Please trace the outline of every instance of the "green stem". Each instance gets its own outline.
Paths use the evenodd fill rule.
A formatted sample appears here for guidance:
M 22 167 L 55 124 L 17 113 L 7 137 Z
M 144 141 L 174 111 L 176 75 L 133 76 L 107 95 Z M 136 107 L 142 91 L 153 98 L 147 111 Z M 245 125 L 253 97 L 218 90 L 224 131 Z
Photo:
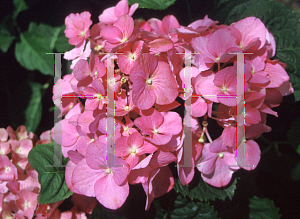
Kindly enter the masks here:
M 190 20 L 190 22 L 193 22 L 193 18 L 192 18 L 190 5 L 188 0 L 186 0 L 187 10 L 188 8 L 188 13 Z

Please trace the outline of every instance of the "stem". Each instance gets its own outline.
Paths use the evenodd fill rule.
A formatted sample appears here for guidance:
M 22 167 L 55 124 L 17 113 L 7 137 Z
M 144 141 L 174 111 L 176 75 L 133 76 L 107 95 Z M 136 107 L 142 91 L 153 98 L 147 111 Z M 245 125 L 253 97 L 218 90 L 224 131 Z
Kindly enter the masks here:
M 206 128 L 205 131 L 205 132 L 208 139 L 211 144 L 212 142 L 212 140 Z
M 190 20 L 190 22 L 193 22 L 193 18 L 192 18 L 190 5 L 188 0 L 186 0 L 187 10 L 188 8 L 188 13 Z

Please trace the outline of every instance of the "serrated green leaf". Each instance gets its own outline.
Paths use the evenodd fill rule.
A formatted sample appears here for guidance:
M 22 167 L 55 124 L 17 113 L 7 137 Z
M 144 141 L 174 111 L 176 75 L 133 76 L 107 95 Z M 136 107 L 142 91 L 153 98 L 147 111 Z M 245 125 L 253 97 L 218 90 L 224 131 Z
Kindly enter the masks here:
M 253 196 L 255 197 L 250 198 L 249 211 L 249 219 L 280 219 L 279 208 L 275 207 L 274 202 L 271 200 L 267 198 L 258 198 L 257 196 Z
M 42 92 L 41 94 L 42 85 L 34 82 L 25 83 L 18 87 L 12 95 L 9 102 L 8 109 L 11 123 L 16 127 L 21 125 L 25 125 L 28 132 L 35 132 L 37 128 L 40 123 L 42 115 Z
M 131 5 L 135 3 L 137 3 L 139 4 L 139 8 L 144 8 L 158 10 L 164 10 L 168 8 L 168 7 L 172 5 L 177 1 L 175 0 L 128 0 L 128 3 Z
M 180 180 L 176 179 L 175 181 L 174 190 L 178 193 L 182 194 L 184 197 L 188 197 L 193 200 L 196 199 L 203 201 L 211 200 L 220 199 L 224 201 L 227 197 L 231 200 L 234 195 L 234 190 L 235 192 L 237 182 L 237 178 L 235 178 L 235 179 L 231 185 L 227 188 L 223 189 L 221 189 L 211 186 L 203 181 L 201 177 L 200 176 L 200 181 L 197 186 L 190 189 L 190 185 L 183 186 L 180 181 Z
M 103 207 L 100 207 L 96 206 L 93 210 L 93 211 L 90 217 L 88 218 L 91 219 L 125 219 L 125 217 L 121 216 L 119 216 L 111 212 L 107 209 Z
M 174 203 L 174 208 L 166 210 L 162 209 L 160 206 L 158 201 L 153 202 L 155 205 L 157 210 L 156 219 L 163 219 L 167 218 L 176 219 L 217 219 L 218 217 L 217 212 L 214 211 L 214 207 L 212 206 L 208 203 L 197 202 L 191 201 L 184 197 L 180 195 L 178 195 Z
M 57 153 L 54 149 L 54 143 L 49 144 L 44 144 L 35 146 L 29 153 L 28 160 L 30 164 L 38 173 L 38 180 L 41 185 L 41 189 L 39 195 L 38 200 L 40 204 L 44 204 L 56 202 L 63 200 L 69 197 L 73 193 L 69 189 L 66 184 L 65 177 L 65 167 L 54 167 L 55 160 L 62 159 L 62 165 L 67 165 L 68 159 L 63 157 L 61 153 Z
M 64 52 L 72 47 L 68 43 L 64 35 L 65 26 L 57 27 L 52 27 L 48 25 L 44 24 L 38 25 L 34 23 L 30 23 L 28 31 L 20 35 L 22 41 L 16 44 L 15 53 L 17 59 L 21 65 L 29 70 L 38 70 L 42 73 L 46 75 L 52 75 L 54 72 L 54 62 L 53 55 L 47 54 L 45 53 L 51 53 L 55 50 L 59 52 Z
M 222 4 L 222 8 L 214 9 L 219 10 L 214 19 L 219 21 L 220 23 L 231 24 L 232 22 L 236 22 L 246 17 L 253 16 L 260 18 L 269 30 L 274 36 L 276 44 L 276 54 L 274 58 L 279 60 L 287 64 L 286 70 L 290 77 L 290 81 L 292 84 L 295 91 L 294 95 L 296 101 L 300 101 L 300 28 L 300 15 L 281 3 L 276 3 L 275 1 L 267 0 L 232 0 L 226 4 Z
M 287 135 L 289 142 L 291 142 L 295 147 L 299 145 L 300 145 L 300 137 L 299 139 L 300 131 L 300 118 L 297 118 L 292 124 L 290 128 L 287 133 Z
M 13 13 L 13 18 L 15 19 L 18 15 L 19 13 L 28 9 L 28 7 L 25 1 L 23 0 L 14 0 L 14 3 L 13 1 L 15 9 Z
M 2 52 L 6 53 L 13 41 L 16 37 L 15 36 L 11 36 L 11 34 L 6 29 L 2 28 L 0 30 L 0 48 Z

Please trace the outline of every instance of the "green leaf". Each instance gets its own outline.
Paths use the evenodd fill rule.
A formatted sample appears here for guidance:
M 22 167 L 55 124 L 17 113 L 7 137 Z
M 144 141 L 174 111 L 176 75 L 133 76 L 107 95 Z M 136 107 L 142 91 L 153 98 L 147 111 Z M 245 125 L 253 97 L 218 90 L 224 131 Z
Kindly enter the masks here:
M 30 83 L 25 83 L 18 87 L 12 95 L 8 105 L 8 109 L 11 122 L 13 126 L 17 127 L 21 125 L 25 125 L 28 132 L 35 132 L 40 123 L 42 115 L 42 92 L 41 94 L 42 85 L 38 83 L 32 82 L 28 82 Z
M 279 208 L 275 207 L 274 202 L 271 200 L 267 198 L 258 198 L 257 196 L 253 196 L 255 197 L 250 198 L 249 210 L 249 219 L 280 219 Z
M 195 186 L 191 186 L 192 183 L 193 185 L 193 180 L 189 185 L 183 186 L 178 178 L 175 181 L 174 190 L 178 193 L 182 194 L 184 197 L 188 197 L 193 200 L 197 199 L 201 201 L 214 200 L 218 198 L 224 201 L 227 197 L 231 200 L 234 195 L 234 190 L 235 192 L 237 182 L 237 178 L 235 178 L 232 184 L 227 188 L 221 188 L 221 189 L 211 186 L 203 181 L 201 177 L 200 176 L 199 183 Z
M 223 3 L 230 1 L 231 0 L 217 0 L 219 1 L 214 1 L 215 6 L 218 7 Z
M 170 6 L 174 4 L 176 0 L 128 0 L 128 3 L 131 5 L 135 4 L 133 3 L 137 3 L 139 4 L 139 8 L 144 8 L 158 10 L 164 10 L 168 8 Z
M 66 27 L 65 25 L 62 26 L 57 28 L 61 29 L 60 30 L 58 35 L 57 36 L 57 40 L 56 40 L 54 48 L 55 48 L 56 52 L 58 52 L 63 53 L 72 49 L 74 47 L 68 43 L 68 39 L 69 38 L 65 37 L 64 31 Z
M 2 28 L 0 30 L 0 48 L 2 52 L 6 53 L 13 41 L 16 37 L 15 36 L 11 36 L 11 34 L 6 29 Z
M 291 171 L 291 176 L 292 180 L 296 181 L 300 180 L 300 163 L 297 163 L 296 167 Z M 298 152 L 300 148 L 300 146 L 299 144 L 298 150 Z M 300 154 L 300 152 L 299 152 L 298 153 Z
M 125 217 L 121 216 L 119 216 L 115 214 L 109 210 L 103 207 L 99 207 L 97 205 L 93 210 L 93 211 L 90 217 L 88 218 L 91 219 L 101 219 L 99 218 L 104 219 L 125 219 Z
M 28 9 L 28 7 L 25 1 L 23 0 L 14 0 L 14 3 L 13 1 L 15 9 L 13 13 L 13 18 L 15 19 L 18 15 L 19 13 Z
M 54 59 L 53 55 L 45 53 L 52 53 L 55 49 L 59 52 L 64 52 L 72 47 L 68 43 L 64 35 L 63 31 L 65 27 L 64 26 L 58 27 L 52 27 L 48 25 L 42 24 L 38 25 L 34 23 L 30 23 L 28 31 L 20 35 L 22 41 L 16 44 L 15 53 L 17 59 L 21 65 L 29 70 L 38 70 L 42 73 L 46 75 L 52 75 L 54 72 Z
M 62 164 L 66 166 L 68 159 L 63 157 L 61 153 L 57 153 L 54 149 L 54 143 L 49 144 L 44 144 L 35 146 L 29 153 L 28 160 L 30 164 L 38 173 L 38 180 L 41 185 L 41 189 L 39 195 L 38 200 L 40 204 L 44 204 L 57 202 L 65 199 L 69 197 L 72 193 L 68 188 L 66 184 L 65 177 L 65 167 L 54 167 L 54 161 L 60 159 L 62 160 Z
M 165 210 L 161 208 L 158 201 L 154 201 L 157 210 L 156 219 L 164 219 L 168 218 L 168 214 L 169 215 L 171 219 L 217 219 L 218 217 L 217 212 L 214 211 L 214 207 L 212 206 L 208 203 L 197 202 L 191 201 L 184 197 L 180 195 L 178 195 L 174 203 L 174 207 L 172 208 L 173 210 L 169 209 Z
M 295 149 L 298 149 L 297 146 L 300 145 L 300 137 L 299 139 L 300 131 L 300 118 L 297 118 L 292 124 L 290 128 L 287 133 L 288 140 L 297 148 Z
M 222 4 L 220 8 L 214 9 L 217 11 L 219 10 L 214 19 L 219 21 L 220 23 L 231 24 L 232 22 L 236 22 L 246 17 L 253 16 L 260 18 L 269 30 L 274 36 L 276 44 L 276 54 L 274 58 L 279 60 L 287 64 L 286 70 L 290 77 L 290 81 L 292 84 L 295 91 L 294 95 L 296 101 L 300 101 L 300 28 L 300 15 L 281 3 L 276 3 L 275 1 L 267 0 L 233 0 L 229 2 Z

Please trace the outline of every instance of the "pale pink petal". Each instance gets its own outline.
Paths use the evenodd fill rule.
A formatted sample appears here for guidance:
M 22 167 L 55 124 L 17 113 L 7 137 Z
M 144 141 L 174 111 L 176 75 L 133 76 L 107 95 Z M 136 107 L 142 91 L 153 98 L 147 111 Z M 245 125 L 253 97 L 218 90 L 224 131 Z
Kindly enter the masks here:
M 97 199 L 104 207 L 115 210 L 121 207 L 124 203 L 128 196 L 129 192 L 129 187 L 128 183 L 123 184 L 125 185 L 119 186 L 117 185 L 112 178 L 108 176 L 98 179 L 94 186 L 95 191 L 95 195 Z
M 114 26 L 106 26 L 108 27 L 104 27 L 101 31 L 101 36 L 110 43 L 117 44 L 115 43 L 120 43 L 122 41 L 123 37 L 122 33 L 119 28 L 118 28 Z

